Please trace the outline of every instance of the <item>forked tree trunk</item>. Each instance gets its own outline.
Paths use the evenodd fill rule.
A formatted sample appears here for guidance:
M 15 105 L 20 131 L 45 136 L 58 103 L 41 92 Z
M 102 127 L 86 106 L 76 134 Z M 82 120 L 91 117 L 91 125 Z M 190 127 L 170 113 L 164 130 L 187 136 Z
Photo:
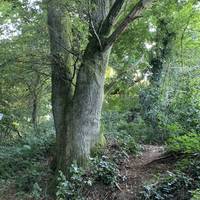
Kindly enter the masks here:
M 53 0 L 49 3 L 48 10 L 48 23 L 49 27 L 51 48 L 52 66 L 52 104 L 56 134 L 56 147 L 57 145 L 56 160 L 57 170 L 65 171 L 68 163 L 69 166 L 75 159 L 79 164 L 84 164 L 90 154 L 90 149 L 98 140 L 100 124 L 100 116 L 103 99 L 103 93 L 105 70 L 107 64 L 110 50 L 108 50 L 101 52 L 99 48 L 98 41 L 92 37 L 91 38 L 85 52 L 81 66 L 77 77 L 75 93 L 73 97 L 72 89 L 70 67 L 70 59 L 69 52 L 66 51 L 71 48 L 70 43 L 70 34 L 65 34 L 70 32 L 69 18 L 67 21 L 63 10 L 62 9 L 62 5 Z M 109 9 L 108 0 L 97 0 L 96 4 L 98 9 L 93 16 L 94 24 L 95 28 L 97 28 L 102 20 L 104 20 L 108 13 Z
M 117 17 L 125 1 L 126 0 L 94 0 L 91 2 L 95 5 L 92 9 L 90 23 L 90 36 L 89 41 L 82 59 L 80 67 L 77 76 L 75 91 L 73 94 L 72 75 L 70 71 L 71 66 L 70 55 L 71 51 L 70 40 L 70 36 L 71 28 L 69 24 L 69 19 L 66 20 L 65 7 L 60 1 L 54 0 L 50 0 L 48 4 L 48 22 L 50 38 L 52 63 L 52 103 L 56 134 L 56 145 L 57 149 L 56 156 L 56 169 L 65 172 L 68 166 L 74 161 L 81 165 L 85 165 L 90 153 L 91 148 L 95 146 L 99 139 L 100 123 L 101 110 L 103 101 L 104 89 L 104 80 L 106 67 L 109 59 L 110 51 L 114 42 L 124 30 L 125 30 L 129 23 L 137 18 L 145 6 L 150 0 L 140 0 L 135 6 L 124 20 L 119 25 L 114 32 L 110 34 Z

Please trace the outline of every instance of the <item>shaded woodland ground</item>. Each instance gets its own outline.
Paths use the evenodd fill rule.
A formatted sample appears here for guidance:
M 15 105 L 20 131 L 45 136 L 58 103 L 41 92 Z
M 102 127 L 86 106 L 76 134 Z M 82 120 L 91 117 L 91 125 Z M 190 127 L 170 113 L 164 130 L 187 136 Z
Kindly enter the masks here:
M 125 151 L 123 157 L 121 154 L 121 158 L 117 158 L 117 167 L 119 170 L 119 176 L 120 174 L 119 182 L 116 182 L 113 187 L 106 186 L 102 184 L 96 184 L 84 192 L 85 198 L 89 200 L 106 200 L 104 199 L 111 200 L 123 200 L 128 199 L 126 200 L 140 199 L 140 193 L 143 189 L 143 186 L 149 182 L 156 175 L 164 173 L 168 170 L 172 170 L 174 167 L 174 160 L 169 163 L 169 159 L 164 160 L 165 154 L 164 146 L 148 145 L 141 146 L 142 150 L 139 155 L 128 155 Z M 2 200 L 12 200 L 16 199 L 16 189 L 14 184 L 9 184 L 11 185 L 6 186 L 0 190 L 1 197 L 0 198 Z M 105 149 L 104 155 L 111 158 L 119 156 L 121 151 L 120 146 L 114 141 L 108 145 L 107 149 Z M 48 161 L 42 161 L 45 162 L 40 164 L 44 165 L 48 164 Z M 27 197 L 27 200 L 32 198 Z

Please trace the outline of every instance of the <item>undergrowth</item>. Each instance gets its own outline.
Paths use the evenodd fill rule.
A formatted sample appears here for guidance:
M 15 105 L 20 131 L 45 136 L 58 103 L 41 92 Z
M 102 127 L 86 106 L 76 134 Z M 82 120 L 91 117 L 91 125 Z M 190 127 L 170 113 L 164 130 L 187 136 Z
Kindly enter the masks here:
M 77 166 L 76 163 L 72 164 L 70 168 L 70 175 L 71 175 L 69 179 L 66 179 L 65 175 L 60 171 L 59 172 L 57 190 L 56 194 L 57 200 L 84 200 L 87 198 L 84 198 L 84 194 L 87 188 L 91 188 L 94 184 L 101 183 L 105 185 L 110 187 L 114 187 L 118 180 L 119 172 L 115 163 L 111 162 L 107 157 L 103 156 L 99 158 L 97 157 L 96 157 L 90 160 L 90 165 L 88 169 L 87 170 L 83 170 L 82 168 Z
M 141 200 L 166 200 L 170 199 L 177 200 L 198 200 L 200 196 L 199 190 L 200 186 L 200 145 L 199 134 L 191 133 L 186 135 L 178 136 L 174 136 L 169 139 L 167 143 L 168 144 L 167 148 L 170 153 L 175 153 L 175 155 L 185 155 L 183 159 L 177 163 L 176 168 L 173 172 L 169 172 L 166 174 L 160 177 L 144 187 L 144 191 L 141 194 Z
M 4 146 L 0 146 L 0 178 L 1 182 L 0 184 L 6 181 L 8 184 L 11 183 L 13 184 L 16 190 L 16 196 L 19 196 L 20 199 L 26 199 L 25 194 L 29 194 L 39 200 L 39 195 L 40 191 L 46 187 L 48 176 L 50 175 L 51 171 L 48 164 L 48 158 L 50 154 L 51 149 L 54 144 L 54 135 L 48 134 L 50 135 L 31 135 L 27 136 L 16 143 L 10 146 L 6 145 Z M 1 197 L 6 192 L 7 188 L 4 190 L 0 190 Z
M 194 190 L 198 189 L 200 187 L 200 164 L 199 155 L 198 157 L 189 159 L 182 161 L 179 164 L 178 170 L 172 171 L 174 172 L 169 172 L 163 176 L 159 177 L 157 180 L 150 184 L 145 186 L 144 191 L 140 194 L 142 195 L 141 199 L 144 200 L 166 200 L 170 199 L 177 200 L 190 200 L 192 197 L 192 195 L 197 196 L 198 194 L 198 190 L 197 191 L 192 193 L 191 191 Z
M 167 141 L 168 151 L 174 152 L 189 153 L 199 153 L 200 151 L 200 134 L 196 133 L 189 133 L 184 135 L 178 136 L 174 136 L 172 137 Z

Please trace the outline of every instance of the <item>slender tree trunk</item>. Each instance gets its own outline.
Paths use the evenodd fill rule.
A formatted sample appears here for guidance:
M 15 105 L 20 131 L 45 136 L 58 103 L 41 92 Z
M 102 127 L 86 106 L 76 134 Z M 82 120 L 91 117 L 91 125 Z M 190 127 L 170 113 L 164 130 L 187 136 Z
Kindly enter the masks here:
M 66 171 L 67 155 L 67 151 L 66 147 L 69 148 L 67 144 L 69 145 L 70 138 L 67 136 L 69 135 L 67 131 L 68 124 L 67 119 L 67 112 L 68 114 L 72 98 L 72 86 L 70 81 L 71 77 L 70 69 L 71 65 L 71 59 L 70 54 L 65 50 L 71 48 L 70 41 L 70 35 L 71 27 L 70 22 L 68 18 L 63 10 L 63 6 L 58 2 L 54 0 L 51 0 L 48 5 L 48 25 L 50 37 L 50 43 L 52 68 L 52 106 L 56 136 L 56 164 L 57 170 L 61 170 L 64 172 Z
M 32 89 L 32 121 L 33 127 L 36 133 L 38 132 L 38 99 L 39 101 L 38 97 L 39 95 L 38 90 L 38 86 L 40 81 L 40 77 L 39 74 L 36 74 L 36 80 L 34 80 L 33 87 L 32 85 L 33 89 L 30 88 L 31 91 Z
M 32 121 L 34 130 L 37 130 L 37 114 L 38 108 L 37 110 L 38 104 L 38 98 L 36 92 L 34 92 L 32 102 L 33 100 L 32 111 Z

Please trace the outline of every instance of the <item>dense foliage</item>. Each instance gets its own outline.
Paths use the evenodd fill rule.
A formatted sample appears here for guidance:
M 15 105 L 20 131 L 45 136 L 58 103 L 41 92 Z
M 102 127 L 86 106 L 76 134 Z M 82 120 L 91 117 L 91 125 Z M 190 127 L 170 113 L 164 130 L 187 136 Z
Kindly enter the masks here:
M 101 122 L 101 141 L 94 150 L 87 169 L 83 169 L 75 163 L 71 166 L 69 179 L 61 170 L 57 175 L 56 199 L 60 200 L 69 199 L 83 199 L 87 189 L 99 184 L 114 188 L 120 179 L 119 164 L 122 158 L 141 154 L 144 144 L 166 145 L 166 150 L 180 160 L 174 170 L 158 176 L 147 184 L 141 194 L 141 199 L 152 199 L 164 200 L 170 199 L 185 200 L 189 199 L 196 200 L 200 199 L 200 164 L 199 160 L 200 146 L 200 46 L 200 2 L 195 0 L 166 0 L 161 2 L 155 1 L 134 23 L 130 25 L 113 46 L 105 77 L 104 100 Z M 37 0 L 31 1 L 25 0 L 7 1 L 0 1 L 0 94 L 0 195 L 6 200 L 6 191 L 14 190 L 16 199 L 36 199 L 49 198 L 49 183 L 53 178 L 55 168 L 54 159 L 56 150 L 55 143 L 55 134 L 51 104 L 51 74 L 50 66 L 51 62 L 47 21 L 47 7 L 45 2 Z M 75 78 L 81 61 L 76 58 L 82 55 L 90 37 L 89 31 L 88 6 L 88 1 L 64 1 L 63 5 L 70 18 L 72 27 L 71 44 L 73 53 L 72 60 Z M 120 23 L 131 7 L 136 1 L 126 1 L 125 10 L 120 15 L 116 26 Z M 105 155 L 106 149 L 113 145 L 117 147 L 110 158 Z

